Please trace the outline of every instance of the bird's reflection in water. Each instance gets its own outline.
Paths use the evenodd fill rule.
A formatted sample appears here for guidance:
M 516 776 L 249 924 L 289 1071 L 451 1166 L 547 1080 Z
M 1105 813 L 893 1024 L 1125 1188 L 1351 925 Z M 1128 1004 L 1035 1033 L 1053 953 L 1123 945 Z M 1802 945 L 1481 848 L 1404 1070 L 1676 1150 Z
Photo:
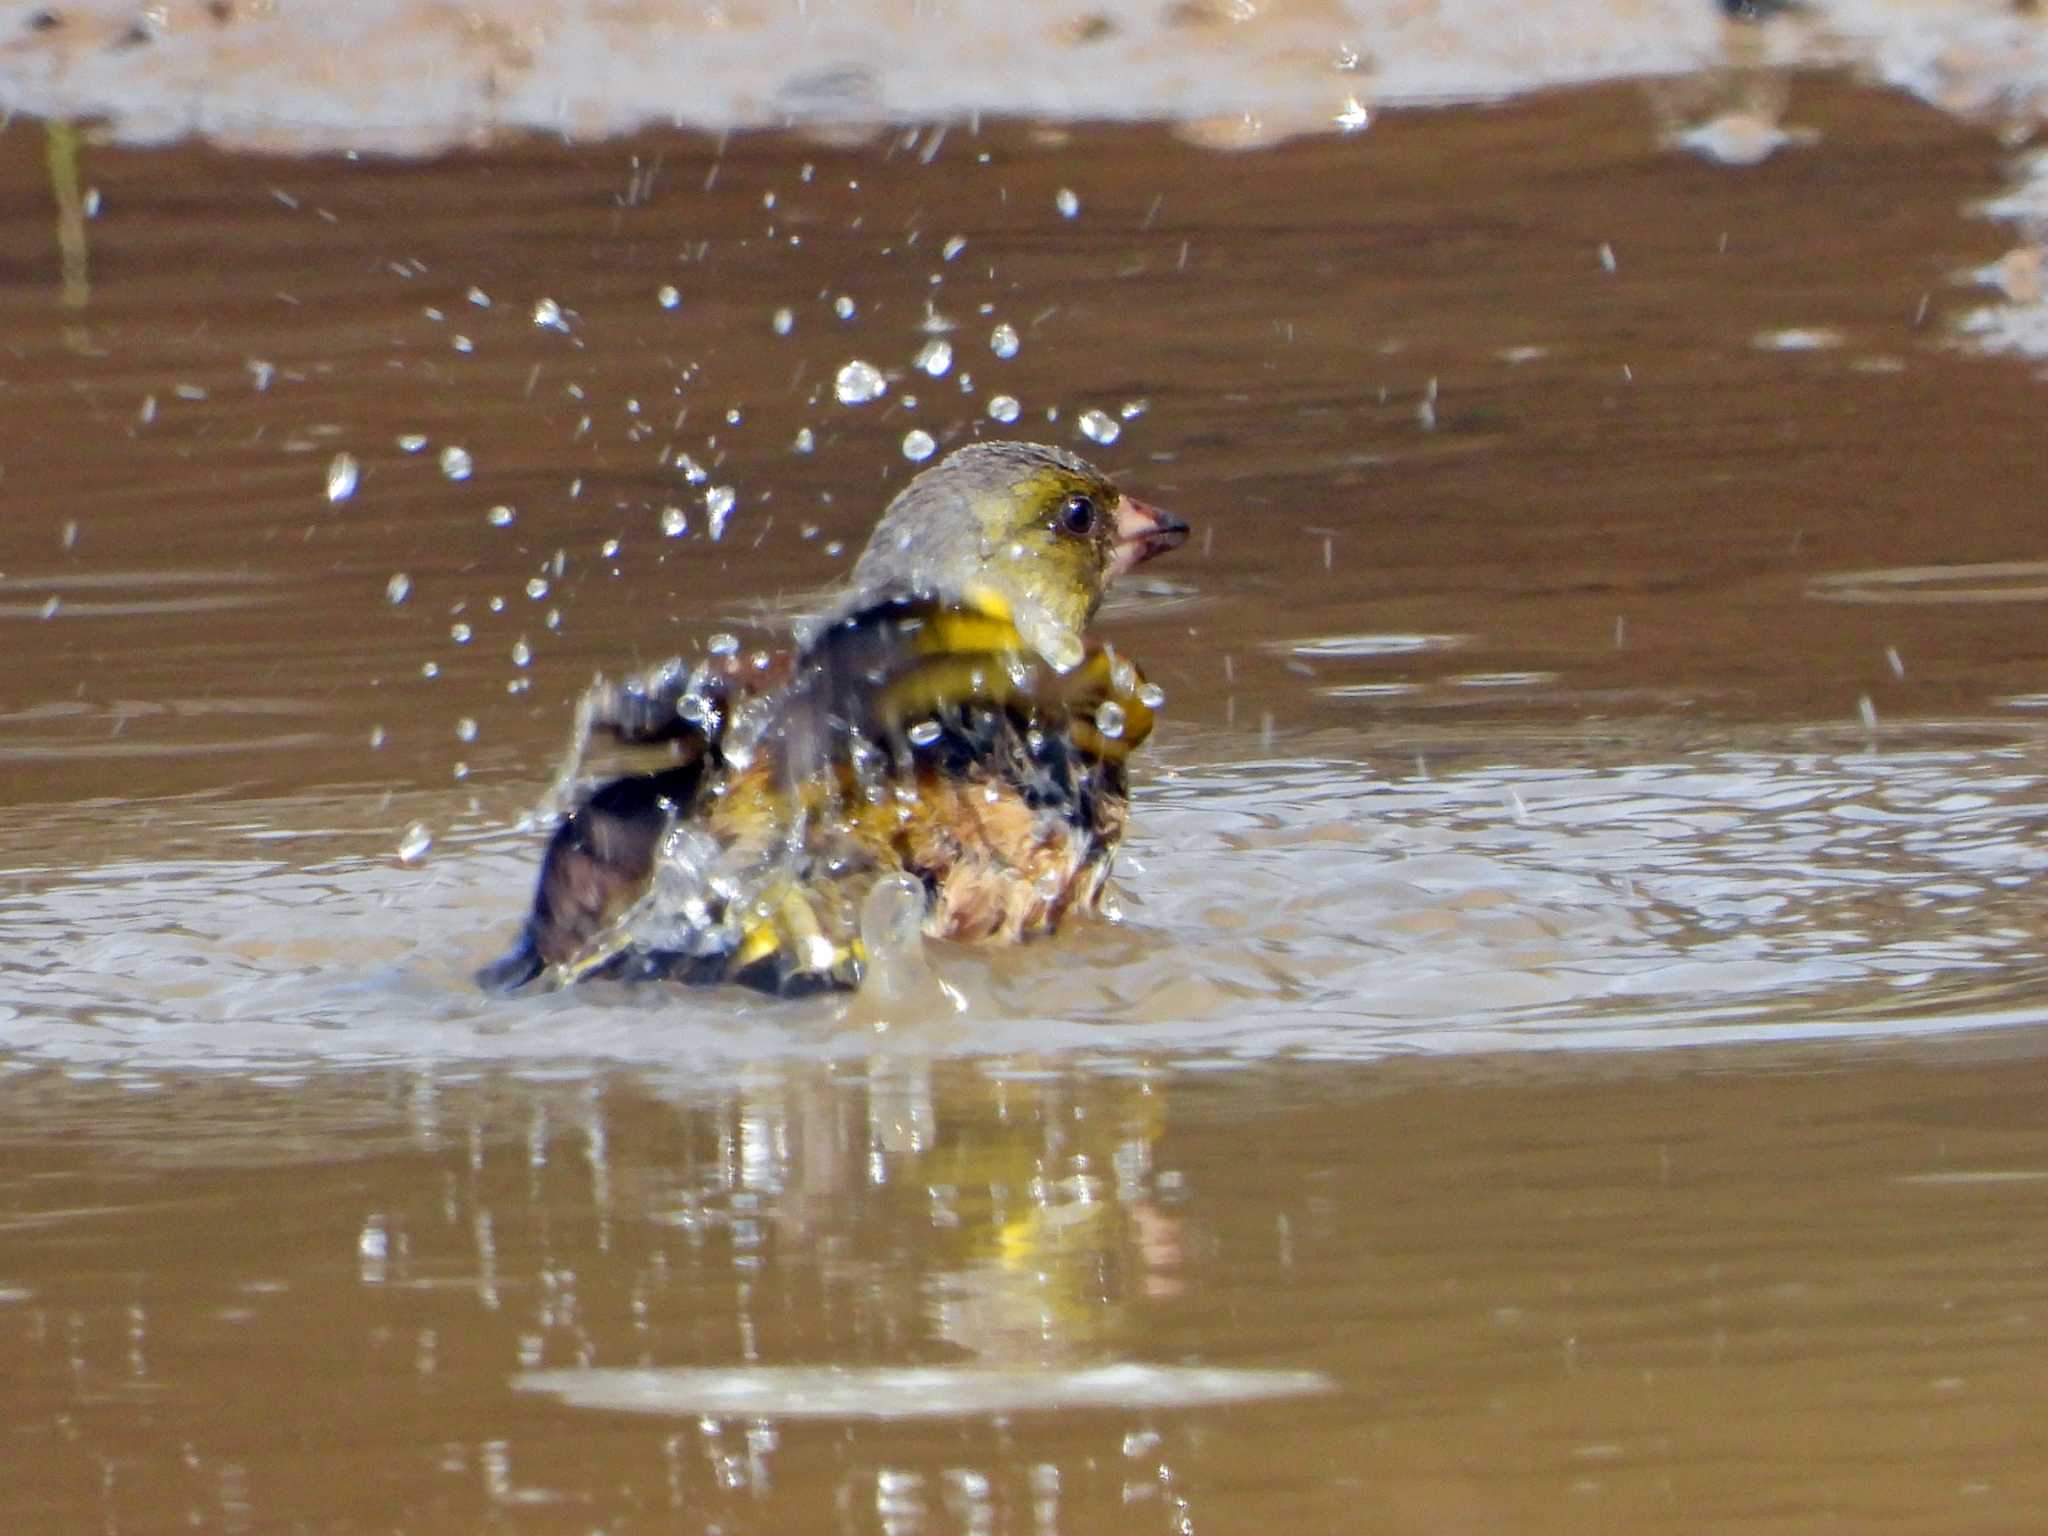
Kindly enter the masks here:
M 736 1298 L 741 1361 L 958 1361 L 1002 1365 L 1074 1365 L 1119 1358 L 1134 1345 L 1142 1306 L 1178 1294 L 1182 1249 L 1175 1177 L 1155 1165 L 1166 1122 L 1166 1085 L 1139 1075 L 1098 1078 L 1036 1069 L 1032 1063 L 939 1063 L 911 1048 L 875 1052 L 857 1077 L 824 1065 L 754 1075 L 727 1101 L 703 1107 L 666 1102 L 624 1082 L 603 1098 L 615 1186 L 632 1190 L 645 1221 L 690 1235 L 683 1249 L 663 1248 L 670 1284 L 689 1283 L 697 1328 L 721 1268 L 759 1278 Z M 765 1294 L 798 1284 L 823 1288 L 797 1336 Z

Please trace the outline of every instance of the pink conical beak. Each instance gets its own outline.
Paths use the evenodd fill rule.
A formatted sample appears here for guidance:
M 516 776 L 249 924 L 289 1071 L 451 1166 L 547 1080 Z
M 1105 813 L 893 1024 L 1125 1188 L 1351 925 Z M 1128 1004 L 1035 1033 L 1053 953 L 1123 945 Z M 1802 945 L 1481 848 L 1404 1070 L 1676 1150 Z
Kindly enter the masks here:
M 1122 495 L 1114 511 L 1114 543 L 1106 577 L 1113 580 L 1153 557 L 1176 548 L 1185 541 L 1190 531 L 1188 524 L 1170 512 Z

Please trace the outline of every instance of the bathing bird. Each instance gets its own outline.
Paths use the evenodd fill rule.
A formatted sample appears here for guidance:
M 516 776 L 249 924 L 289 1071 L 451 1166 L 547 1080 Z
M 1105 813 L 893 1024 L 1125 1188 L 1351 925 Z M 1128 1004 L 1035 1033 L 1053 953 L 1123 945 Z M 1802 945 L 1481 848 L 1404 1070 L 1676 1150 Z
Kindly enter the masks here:
M 1108 586 L 1137 565 L 1185 542 L 1185 522 L 1123 493 L 1103 472 L 1064 450 L 1016 441 L 967 445 L 911 480 L 889 504 L 844 585 L 800 625 L 788 654 L 743 656 L 726 646 L 691 666 L 678 660 L 621 683 L 596 682 L 580 703 L 568 778 L 592 736 L 668 751 L 661 765 L 582 788 L 550 836 L 529 915 L 512 950 L 477 976 L 493 991 L 603 977 L 737 983 L 783 997 L 859 986 L 878 925 L 901 924 L 906 902 L 930 938 L 1015 943 L 1052 935 L 1072 913 L 1097 911 L 1128 814 L 1128 758 L 1149 736 L 1160 695 L 1129 660 L 1087 633 Z

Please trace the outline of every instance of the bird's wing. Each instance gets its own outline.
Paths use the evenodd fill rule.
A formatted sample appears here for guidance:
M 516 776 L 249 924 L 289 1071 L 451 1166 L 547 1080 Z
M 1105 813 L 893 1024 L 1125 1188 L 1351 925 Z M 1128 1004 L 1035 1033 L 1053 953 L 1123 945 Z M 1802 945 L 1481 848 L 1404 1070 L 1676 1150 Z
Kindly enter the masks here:
M 896 819 L 875 813 L 874 780 L 915 787 L 935 825 L 971 779 L 976 786 L 974 825 L 988 822 L 978 786 L 999 786 L 1004 766 L 990 761 L 990 730 L 1045 737 L 1068 786 L 1106 766 L 1121 794 L 1122 762 L 1153 728 L 1141 675 L 1111 648 L 1098 645 L 1068 672 L 1057 671 L 1029 647 L 1005 614 L 916 596 L 885 598 L 829 626 L 795 661 L 758 669 L 735 662 L 666 668 L 592 693 L 586 725 L 632 743 L 669 742 L 683 757 L 659 771 L 613 778 L 583 795 L 549 842 L 529 919 L 517 947 L 479 977 L 487 987 L 506 991 L 545 975 L 557 985 L 603 969 L 676 921 L 665 911 L 645 923 L 670 833 L 688 828 L 698 884 L 740 894 L 705 906 L 704 958 L 729 944 L 728 975 L 765 967 L 779 992 L 815 971 L 833 985 L 858 981 L 858 941 L 841 917 L 820 916 L 820 906 L 845 907 L 845 892 L 824 889 L 878 869 L 903 867 Z M 1013 784 L 1021 817 L 1043 803 L 1037 785 Z M 1027 864 L 994 848 L 979 850 L 983 871 Z M 781 684 L 763 692 L 752 687 L 756 673 Z
M 1072 733 L 1074 748 L 1095 759 L 1120 762 L 1150 734 L 1153 721 L 1144 680 L 1133 664 L 1105 644 L 1089 648 L 1080 664 L 1062 673 L 1031 647 L 1005 612 L 926 598 L 891 598 L 856 612 L 820 634 L 807 653 L 773 728 L 782 737 L 860 734 L 877 745 L 898 747 L 925 721 L 946 725 L 963 711 L 977 706 L 1015 712 L 1045 729 Z M 797 762 L 800 774 L 814 764 Z
M 702 731 L 663 737 L 678 740 L 679 760 L 659 770 L 615 777 L 588 791 L 558 825 L 545 852 L 530 912 L 513 949 L 478 973 L 477 981 L 488 991 L 512 991 L 546 974 L 556 983 L 571 981 L 600 968 L 627 943 L 633 914 L 648 898 L 666 837 L 678 820 L 693 813 L 715 761 L 715 739 Z

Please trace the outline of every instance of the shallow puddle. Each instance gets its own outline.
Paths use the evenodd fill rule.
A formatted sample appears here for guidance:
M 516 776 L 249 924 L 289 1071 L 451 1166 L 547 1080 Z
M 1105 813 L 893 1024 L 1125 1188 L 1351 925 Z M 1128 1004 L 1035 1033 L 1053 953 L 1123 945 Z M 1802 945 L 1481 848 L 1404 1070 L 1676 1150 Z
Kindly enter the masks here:
M 2048 1172 L 2038 1113 L 2048 815 L 2048 654 L 2022 233 L 1976 213 L 2025 171 L 1994 132 L 1848 78 L 1750 71 L 1371 117 L 1348 132 L 1222 155 L 1229 116 L 1174 128 L 968 123 L 892 131 L 503 142 L 423 160 L 75 142 L 81 216 L 59 237 L 43 124 L 0 131 L 0 496 L 0 772 L 0 1324 L 15 1529 L 1022 1530 L 2015 1530 L 2048 1498 L 2035 1386 L 2048 1357 L 2039 1230 Z M 990 433 L 1082 449 L 1197 528 L 1101 618 L 1168 694 L 1120 871 L 1122 920 L 1010 953 L 937 946 L 905 997 L 802 1003 L 604 986 L 506 1003 L 469 984 L 521 915 L 541 838 L 534 825 L 583 683 L 736 633 L 750 642 L 848 565 L 878 507 L 929 452 Z

